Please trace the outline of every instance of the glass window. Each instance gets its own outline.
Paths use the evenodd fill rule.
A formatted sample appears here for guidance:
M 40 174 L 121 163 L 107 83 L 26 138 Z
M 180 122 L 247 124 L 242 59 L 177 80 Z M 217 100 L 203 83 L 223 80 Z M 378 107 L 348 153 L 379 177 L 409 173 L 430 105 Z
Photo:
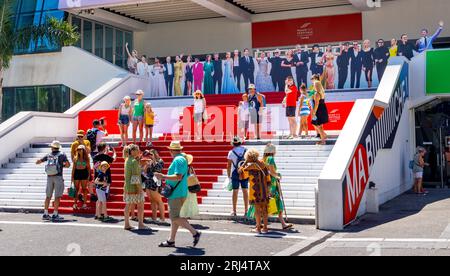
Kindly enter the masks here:
M 81 20 L 81 19 L 77 17 L 72 17 L 72 24 L 73 26 L 77 26 L 77 31 L 80 32 L 82 31 L 81 25 L 82 27 Z M 76 47 L 80 47 L 81 49 L 81 38 L 80 38 L 75 45 Z
M 58 9 L 59 5 L 59 0 L 45 0 L 44 3 L 43 10 L 47 10 Z
M 110 62 L 113 63 L 114 61 L 113 57 L 114 53 L 114 49 L 113 34 L 113 29 L 109 27 L 105 27 L 105 59 Z
M 116 57 L 115 56 L 116 60 L 115 64 L 120 67 L 123 67 L 127 64 L 123 62 L 126 61 L 125 56 L 124 49 L 124 44 L 123 31 L 117 30 L 116 31 L 116 37 L 115 35 L 116 41 L 116 49 L 115 53 Z
M 3 108 L 2 109 L 2 117 L 4 121 L 8 118 L 12 117 L 15 113 L 15 104 L 14 106 L 15 100 L 15 90 L 11 88 L 3 88 L 3 93 L 2 104 Z
M 22 111 L 36 111 L 37 109 L 37 100 L 36 89 L 33 87 L 26 87 L 24 88 L 16 88 L 15 95 L 16 93 L 15 102 L 15 113 L 18 113 Z
M 20 12 L 23 13 L 30 12 L 41 11 L 43 6 L 43 0 L 22 0 Z
M 95 55 L 96 55 L 102 58 L 104 57 L 103 48 L 104 50 L 104 36 L 103 25 L 97 24 L 95 24 Z
M 93 24 L 89 21 L 85 21 L 87 20 L 83 21 L 83 49 L 89 52 L 92 52 L 92 42 L 93 36 L 92 31 L 93 33 L 92 27 Z

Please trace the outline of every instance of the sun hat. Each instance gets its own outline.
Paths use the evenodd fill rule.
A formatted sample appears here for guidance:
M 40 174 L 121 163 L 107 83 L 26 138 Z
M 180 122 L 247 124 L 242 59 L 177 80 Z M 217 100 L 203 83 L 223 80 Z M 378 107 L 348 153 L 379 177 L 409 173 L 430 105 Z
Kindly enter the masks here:
M 231 142 L 231 145 L 234 146 L 238 146 L 242 144 L 242 139 L 240 137 L 236 136 L 236 138 L 235 136 Z
M 200 90 L 196 90 L 194 94 L 195 95 L 199 94 L 203 95 L 203 92 Z
M 85 131 L 83 130 L 79 130 L 77 133 L 77 137 L 84 137 L 85 135 Z
M 108 170 L 110 167 L 110 166 L 108 162 L 104 161 L 100 164 L 99 168 L 106 167 Z
M 267 144 L 264 150 L 264 154 L 275 154 L 276 152 L 276 148 L 273 144 L 269 143 L 270 144 Z
M 169 147 L 168 148 L 169 150 L 180 151 L 184 148 L 181 146 L 181 142 L 179 141 L 172 141 Z
M 250 84 L 248 88 L 249 90 L 252 89 L 256 89 L 256 86 L 254 84 Z
M 194 159 L 193 155 L 187 154 L 183 154 L 183 155 L 186 159 L 188 163 L 188 165 L 191 165 L 193 163 Z
M 141 90 L 137 90 L 135 94 L 138 95 L 144 95 L 144 92 Z
M 55 140 L 56 141 L 53 141 L 50 145 L 51 148 L 60 149 L 61 147 L 61 143 L 59 141 Z

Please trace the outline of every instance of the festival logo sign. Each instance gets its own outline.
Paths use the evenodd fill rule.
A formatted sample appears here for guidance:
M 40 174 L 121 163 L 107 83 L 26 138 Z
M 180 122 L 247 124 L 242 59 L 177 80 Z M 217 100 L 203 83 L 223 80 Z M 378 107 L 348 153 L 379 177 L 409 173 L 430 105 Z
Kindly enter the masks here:
M 408 77 L 408 64 L 405 63 L 396 86 L 396 88 L 387 109 L 375 106 L 372 111 L 361 138 L 348 168 L 343 182 L 344 214 L 344 225 L 348 225 L 355 220 L 369 180 L 371 170 L 374 164 L 379 150 L 392 148 L 404 108 L 406 100 L 409 94 Z
M 307 44 L 345 41 L 362 40 L 362 13 L 351 14 L 328 16 L 283 20 L 264 22 L 256 22 L 252 24 L 252 34 L 253 48 L 264 48 L 288 46 L 299 44 Z

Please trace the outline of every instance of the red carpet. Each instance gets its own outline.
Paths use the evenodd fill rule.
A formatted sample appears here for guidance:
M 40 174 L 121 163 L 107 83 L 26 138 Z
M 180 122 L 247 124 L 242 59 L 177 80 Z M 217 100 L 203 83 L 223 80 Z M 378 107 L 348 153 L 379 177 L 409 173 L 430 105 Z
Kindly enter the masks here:
M 182 144 L 184 147 L 184 152 L 194 155 L 194 161 L 193 165 L 195 169 L 202 186 L 202 192 L 198 194 L 198 202 L 202 204 L 202 198 L 207 196 L 208 190 L 212 189 L 214 183 L 218 181 L 218 177 L 222 175 L 227 163 L 227 155 L 232 146 L 227 142 L 216 142 L 212 143 L 200 142 L 187 142 Z M 112 172 L 112 179 L 111 194 L 108 203 L 108 214 L 112 216 L 123 216 L 123 211 L 125 207 L 123 200 L 124 172 L 124 160 L 122 157 L 122 147 L 116 147 L 117 157 L 116 162 L 112 164 L 111 168 Z M 95 214 L 95 204 L 88 204 L 90 210 L 73 210 L 73 200 L 66 195 L 64 195 L 60 203 L 60 214 Z M 165 168 L 163 173 L 166 173 L 172 159 L 167 148 L 171 142 L 167 141 L 156 141 L 153 146 L 160 153 L 161 157 L 165 162 Z M 145 208 L 145 216 L 149 217 L 152 215 L 150 203 L 146 201 Z M 141 151 L 149 148 L 141 147 Z M 166 203 L 166 216 L 168 215 Z M 165 198 L 163 202 L 168 202 Z M 78 207 L 81 207 L 81 202 Z

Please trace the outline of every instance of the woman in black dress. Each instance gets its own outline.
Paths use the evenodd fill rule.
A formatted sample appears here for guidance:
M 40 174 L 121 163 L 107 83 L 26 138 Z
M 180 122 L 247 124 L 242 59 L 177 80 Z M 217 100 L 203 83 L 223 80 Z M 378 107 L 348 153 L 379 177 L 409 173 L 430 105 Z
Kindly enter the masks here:
M 313 101 L 314 106 L 312 114 L 312 123 L 318 134 L 320 135 L 321 141 L 316 144 L 320 145 L 325 145 L 328 137 L 324 130 L 323 125 L 329 122 L 328 111 L 325 102 L 325 91 L 321 83 L 320 79 L 320 75 L 313 75 L 312 80 L 314 86 L 314 90 Z
M 286 53 L 286 58 L 283 59 L 281 64 L 282 72 L 282 79 L 285 80 L 289 77 L 293 77 L 292 71 L 292 67 L 295 67 L 293 52 L 294 51 L 290 50 Z
M 368 84 L 368 88 L 372 88 L 373 75 L 374 63 L 375 65 L 374 58 L 374 50 L 370 45 L 370 40 L 365 40 L 363 43 L 363 51 L 361 52 L 362 56 L 363 70 L 365 74 L 366 80 Z
M 185 89 L 184 94 L 188 96 L 191 96 L 192 92 L 193 74 L 193 72 L 192 57 L 188 55 L 187 60 L 185 67 Z

